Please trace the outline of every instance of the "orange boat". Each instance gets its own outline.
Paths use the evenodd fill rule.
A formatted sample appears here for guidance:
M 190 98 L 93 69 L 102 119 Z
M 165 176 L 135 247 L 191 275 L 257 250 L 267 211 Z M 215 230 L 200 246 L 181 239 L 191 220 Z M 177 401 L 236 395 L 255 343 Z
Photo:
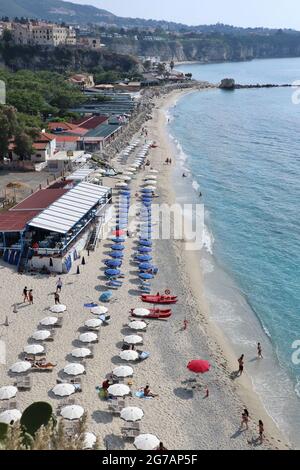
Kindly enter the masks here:
M 169 291 L 165 291 L 169 293 L 167 293 L 163 295 L 158 294 L 156 295 L 146 295 L 146 294 L 141 296 L 141 300 L 144 302 L 156 304 L 167 304 L 165 305 L 172 304 L 176 304 L 178 300 L 177 296 L 170 296 Z
M 153 319 L 166 319 L 171 317 L 172 313 L 171 309 L 166 310 L 154 309 L 150 309 L 149 312 L 150 312 L 149 315 L 139 315 L 134 313 L 134 310 L 136 309 L 132 309 L 131 312 L 131 316 L 136 317 L 134 318 Z

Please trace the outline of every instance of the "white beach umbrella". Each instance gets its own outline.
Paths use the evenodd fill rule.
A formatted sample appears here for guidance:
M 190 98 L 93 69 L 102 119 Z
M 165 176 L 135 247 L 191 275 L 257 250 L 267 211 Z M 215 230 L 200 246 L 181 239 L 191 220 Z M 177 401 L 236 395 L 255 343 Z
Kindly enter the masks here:
M 128 324 L 128 326 L 132 329 L 138 331 L 142 331 L 147 329 L 147 324 L 145 322 L 141 321 L 133 321 Z
M 17 362 L 10 367 L 10 371 L 16 373 L 23 373 L 27 371 L 31 368 L 31 363 L 27 361 L 19 361 L 21 362 Z
M 129 362 L 132 361 L 136 361 L 139 357 L 139 353 L 138 355 L 137 351 L 131 350 L 125 350 L 120 353 L 120 358 L 124 360 Z
M 90 319 L 85 322 L 85 326 L 89 328 L 98 328 L 104 323 L 99 319 L 94 318 Z
M 137 407 L 127 407 L 123 409 L 122 408 L 120 415 L 121 418 L 126 421 L 131 422 L 135 422 L 141 420 L 144 415 L 144 414 L 143 410 Z
M 106 173 L 106 170 L 100 168 L 98 169 L 97 170 L 96 174 L 98 174 L 102 175 Z
M 149 173 L 157 174 L 158 172 L 159 171 L 155 169 L 151 169 L 150 168 Z
M 85 434 L 84 432 L 84 437 L 83 448 L 84 450 L 93 449 L 96 443 L 96 441 L 97 439 L 95 434 L 90 432 L 86 432 Z
M 157 449 L 160 443 L 159 439 L 154 435 L 150 434 L 142 434 L 135 438 L 134 444 L 135 446 L 138 450 L 153 450 Z
M 66 311 L 67 307 L 65 305 L 61 304 L 57 304 L 55 305 L 54 305 L 50 308 L 51 312 L 56 313 L 61 313 L 65 311 Z
M 53 317 L 49 316 L 50 317 L 46 317 L 40 321 L 40 325 L 45 326 L 51 326 L 55 325 L 58 321 L 58 319 L 57 317 Z
M 137 169 L 137 168 L 139 165 L 139 164 L 135 162 L 135 163 L 132 164 L 131 167 Z
M 32 334 L 32 338 L 38 341 L 43 341 L 47 339 L 51 336 L 51 332 L 48 330 L 38 330 Z
M 76 363 L 72 363 L 67 365 L 64 367 L 64 372 L 65 374 L 75 376 L 83 374 L 85 372 L 85 368 L 82 364 Z
M 118 183 L 114 186 L 117 188 L 126 188 L 129 186 L 125 183 L 124 183 L 120 182 L 122 183 Z
M 131 181 L 131 177 L 129 176 L 123 175 L 125 176 L 121 176 L 118 178 L 124 181 L 127 182 Z
M 127 176 L 131 176 L 129 177 L 133 176 L 134 173 L 130 170 L 125 170 L 127 171 L 124 171 L 123 175 Z
M 131 367 L 127 366 L 122 366 L 115 368 L 112 372 L 115 377 L 124 377 L 122 378 L 130 377 L 132 376 L 134 371 L 133 370 Z
M 148 174 L 147 174 L 144 179 L 145 181 L 149 180 L 153 180 L 155 181 L 157 180 L 157 176 L 156 175 Z
M 16 396 L 18 390 L 17 387 L 13 386 L 4 386 L 0 388 L 0 400 L 7 400 L 12 398 Z
M 0 414 L 0 423 L 10 424 L 13 420 L 13 422 L 19 421 L 22 415 L 20 411 L 16 409 L 8 409 L 10 410 L 6 410 L 1 413 Z
M 93 333 L 84 333 L 79 336 L 79 340 L 84 343 L 91 343 L 96 342 L 98 338 L 97 334 Z
M 145 317 L 151 314 L 150 310 L 142 308 L 137 308 L 133 310 L 133 313 L 139 316 L 144 317 Z
M 36 344 L 32 344 L 30 345 L 26 345 L 28 346 L 24 347 L 24 352 L 28 354 L 37 355 L 43 353 L 45 349 L 42 345 Z
M 61 416 L 66 419 L 71 420 L 75 420 L 79 419 L 83 416 L 84 412 L 84 408 L 78 405 L 70 405 L 63 407 L 61 411 Z
M 133 345 L 137 344 L 141 344 L 143 342 L 143 338 L 141 336 L 135 335 L 129 335 L 124 338 L 124 343 L 129 344 L 133 344 Z
M 119 397 L 123 397 L 130 394 L 131 392 L 130 388 L 126 385 L 122 384 L 114 384 L 108 388 L 108 394 L 114 396 Z
M 62 384 L 59 384 L 55 386 L 52 390 L 53 393 L 57 396 L 63 397 L 68 396 L 69 396 L 75 393 L 75 389 L 74 385 L 66 383 Z
M 99 315 L 106 314 L 108 312 L 108 308 L 107 308 L 103 306 L 99 305 L 99 306 L 94 307 L 91 309 L 91 313 L 95 315 Z
M 87 348 L 75 348 L 71 353 L 72 356 L 78 358 L 83 358 L 87 357 L 91 355 L 91 350 Z
M 145 185 L 145 188 L 150 190 L 155 191 L 156 189 L 156 187 L 152 185 L 147 186 L 149 185 Z

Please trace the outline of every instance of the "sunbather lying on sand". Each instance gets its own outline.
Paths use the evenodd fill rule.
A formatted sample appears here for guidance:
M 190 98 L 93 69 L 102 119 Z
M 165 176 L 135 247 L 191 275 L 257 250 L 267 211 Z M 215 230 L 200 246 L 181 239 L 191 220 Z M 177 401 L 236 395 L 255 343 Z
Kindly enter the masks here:
M 55 364 L 42 362 L 40 361 L 35 361 L 32 366 L 37 368 L 44 369 L 54 368 L 57 365 Z

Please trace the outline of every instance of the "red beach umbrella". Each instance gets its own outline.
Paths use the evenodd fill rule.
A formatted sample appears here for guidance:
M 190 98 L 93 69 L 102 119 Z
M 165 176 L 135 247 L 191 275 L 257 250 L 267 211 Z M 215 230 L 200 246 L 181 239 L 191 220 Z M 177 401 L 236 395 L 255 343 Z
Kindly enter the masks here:
M 204 360 L 192 360 L 187 366 L 187 368 L 191 371 L 198 374 L 199 373 L 205 373 L 209 371 L 211 366 L 209 362 Z
M 112 232 L 113 234 L 114 235 L 118 237 L 125 234 L 125 231 L 123 230 L 116 230 Z

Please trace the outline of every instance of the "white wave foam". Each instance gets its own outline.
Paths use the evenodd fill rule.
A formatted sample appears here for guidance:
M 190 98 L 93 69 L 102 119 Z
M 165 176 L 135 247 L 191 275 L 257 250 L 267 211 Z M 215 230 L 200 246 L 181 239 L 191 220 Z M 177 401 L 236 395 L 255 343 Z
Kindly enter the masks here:
M 198 193 L 200 189 L 200 186 L 198 182 L 194 180 L 192 184 L 193 189 Z
M 203 274 L 210 274 L 210 273 L 214 272 L 214 266 L 212 262 L 211 262 L 207 259 L 203 258 L 201 261 L 201 266 Z
M 214 238 L 212 233 L 211 233 L 206 225 L 204 225 L 203 238 L 203 245 L 207 252 L 212 255 L 213 254 L 213 250 Z

